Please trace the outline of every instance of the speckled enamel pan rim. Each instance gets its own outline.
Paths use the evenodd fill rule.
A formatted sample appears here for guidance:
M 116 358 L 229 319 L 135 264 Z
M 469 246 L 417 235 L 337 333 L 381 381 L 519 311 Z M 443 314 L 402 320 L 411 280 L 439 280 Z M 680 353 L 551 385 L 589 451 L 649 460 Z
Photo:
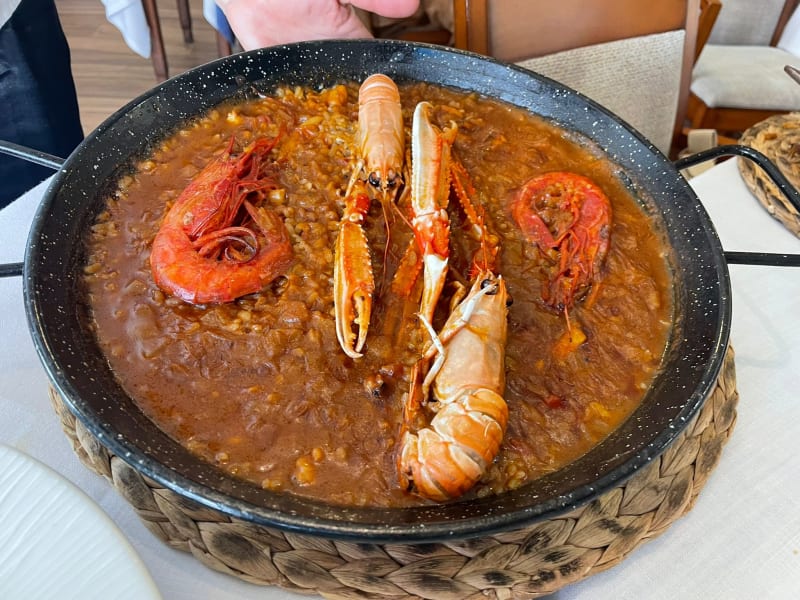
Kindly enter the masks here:
M 183 496 L 236 518 L 262 525 L 313 535 L 368 542 L 424 542 L 468 537 L 522 527 L 563 513 L 620 484 L 668 447 L 708 397 L 722 364 L 730 330 L 730 284 L 721 246 L 708 216 L 694 193 L 667 158 L 623 121 L 585 97 L 540 75 L 469 53 L 425 44 L 379 40 L 309 42 L 275 47 L 227 57 L 172 78 L 124 106 L 87 137 L 55 176 L 34 219 L 25 258 L 24 289 L 26 312 L 35 346 L 53 385 L 82 424 L 110 451 L 150 478 Z M 360 79 L 379 70 L 399 80 L 421 80 L 482 93 L 529 109 L 598 143 L 621 168 L 620 175 L 662 226 L 672 248 L 679 319 L 665 355 L 665 367 L 636 413 L 599 446 L 564 469 L 515 491 L 493 497 L 411 509 L 364 509 L 332 506 L 266 490 L 231 478 L 193 457 L 149 422 L 117 385 L 86 324 L 86 311 L 78 285 L 83 257 L 82 237 L 123 165 L 184 121 L 225 98 L 253 88 L 266 89 L 279 82 L 324 86 L 345 79 Z

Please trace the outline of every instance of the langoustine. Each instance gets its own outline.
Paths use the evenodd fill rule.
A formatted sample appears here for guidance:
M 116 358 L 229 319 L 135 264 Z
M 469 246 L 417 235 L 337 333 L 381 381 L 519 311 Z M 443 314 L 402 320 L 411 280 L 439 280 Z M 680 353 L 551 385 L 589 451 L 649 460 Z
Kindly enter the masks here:
M 404 130 L 399 92 L 395 83 L 384 74 L 373 74 L 362 83 L 359 90 L 359 116 L 357 142 L 358 159 L 345 192 L 345 206 L 341 220 L 335 249 L 334 272 L 334 307 L 337 338 L 343 351 L 352 358 L 360 358 L 368 333 L 375 285 L 368 245 L 363 226 L 371 201 L 366 182 L 379 193 L 388 232 L 392 205 L 403 182 L 401 175 L 404 159 Z
M 465 298 L 455 307 L 441 331 L 437 334 L 424 318 L 432 339 L 431 346 L 419 362 L 412 377 L 412 388 L 405 406 L 403 426 L 397 460 L 398 475 L 401 488 L 435 501 L 445 501 L 457 498 L 472 488 L 481 478 L 500 450 L 508 419 L 508 408 L 504 398 L 505 384 L 505 355 L 508 295 L 504 280 L 487 271 L 479 274 Z M 434 410 L 435 414 L 428 424 L 425 413 Z M 425 366 L 431 361 L 431 367 L 424 373 Z

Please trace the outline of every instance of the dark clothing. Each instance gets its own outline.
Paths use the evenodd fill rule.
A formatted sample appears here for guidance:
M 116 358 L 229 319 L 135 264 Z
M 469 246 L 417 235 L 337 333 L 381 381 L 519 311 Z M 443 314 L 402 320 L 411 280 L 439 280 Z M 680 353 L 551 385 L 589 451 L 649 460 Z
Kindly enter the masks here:
M 66 158 L 83 139 L 76 93 L 71 71 L 69 48 L 60 23 L 53 0 L 23 0 L 10 18 L 0 29 L 0 139 Z M 52 174 L 52 170 L 0 153 L 0 207 L 4 206 Z

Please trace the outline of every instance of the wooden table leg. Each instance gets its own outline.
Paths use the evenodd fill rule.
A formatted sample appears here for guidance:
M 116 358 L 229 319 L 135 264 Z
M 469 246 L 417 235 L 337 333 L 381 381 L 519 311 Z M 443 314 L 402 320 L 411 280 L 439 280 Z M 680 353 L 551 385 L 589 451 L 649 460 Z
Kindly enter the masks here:
M 191 15 L 188 0 L 177 0 L 177 6 L 181 27 L 183 31 L 184 43 L 193 43 L 193 36 L 191 24 Z
M 151 49 L 151 57 L 153 64 L 155 73 L 156 81 L 159 82 L 166 80 L 168 76 L 168 67 L 158 13 L 156 4 L 156 0 L 142 0 L 143 7 L 148 25 L 150 29 Z

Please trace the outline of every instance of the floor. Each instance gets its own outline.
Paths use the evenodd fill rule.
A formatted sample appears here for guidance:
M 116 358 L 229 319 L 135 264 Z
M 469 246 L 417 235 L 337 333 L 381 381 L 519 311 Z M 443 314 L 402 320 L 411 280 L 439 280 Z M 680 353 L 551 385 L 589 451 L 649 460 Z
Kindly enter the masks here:
M 77 89 L 84 133 L 88 133 L 119 108 L 157 84 L 152 64 L 149 58 L 143 58 L 128 48 L 119 31 L 106 19 L 104 4 L 99 0 L 55 0 L 62 25 L 70 46 L 73 74 Z M 202 0 L 189 0 L 192 18 L 193 44 L 184 44 L 176 3 L 163 1 L 158 7 L 170 77 L 193 67 L 218 58 L 215 31 L 202 16 Z

